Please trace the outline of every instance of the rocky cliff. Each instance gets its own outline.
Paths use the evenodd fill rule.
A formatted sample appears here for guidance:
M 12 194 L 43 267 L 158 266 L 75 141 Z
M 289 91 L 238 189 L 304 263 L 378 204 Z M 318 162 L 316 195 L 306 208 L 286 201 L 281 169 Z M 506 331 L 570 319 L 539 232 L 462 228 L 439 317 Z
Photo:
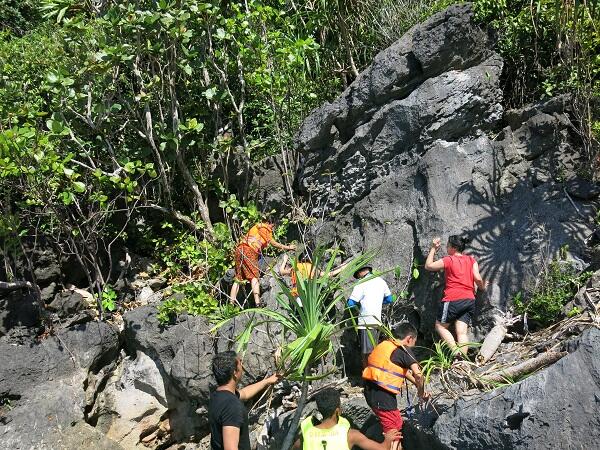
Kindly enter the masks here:
M 540 263 L 566 245 L 576 261 L 590 260 L 584 240 L 593 233 L 592 217 L 597 205 L 598 188 L 576 177 L 580 144 L 567 97 L 556 98 L 517 110 L 504 110 L 501 86 L 502 63 L 485 31 L 475 24 L 469 4 L 464 4 L 447 9 L 407 32 L 399 41 L 377 55 L 370 67 L 338 98 L 312 112 L 298 131 L 297 144 L 304 157 L 297 181 L 315 217 L 326 217 L 317 231 L 321 239 L 340 242 L 351 253 L 378 247 L 377 265 L 382 271 L 399 265 L 407 272 L 413 259 L 422 266 L 432 238 L 468 231 L 474 239 L 470 252 L 478 259 L 484 276 L 495 284 L 490 305 L 504 310 L 513 295 L 524 288 Z M 415 303 L 422 332 L 432 329 L 434 306 L 441 292 L 430 289 L 437 277 L 422 276 L 414 285 Z

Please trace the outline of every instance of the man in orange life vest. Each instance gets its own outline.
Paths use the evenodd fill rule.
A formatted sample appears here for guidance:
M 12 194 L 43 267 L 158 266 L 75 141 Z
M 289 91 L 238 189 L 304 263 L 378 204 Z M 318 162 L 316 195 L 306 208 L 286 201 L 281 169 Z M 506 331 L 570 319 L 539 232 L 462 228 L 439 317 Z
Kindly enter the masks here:
M 270 245 L 283 250 L 295 250 L 295 245 L 285 245 L 278 242 L 273 239 L 273 224 L 265 222 L 261 222 L 252 227 L 236 247 L 235 252 L 235 279 L 231 289 L 230 296 L 232 303 L 236 303 L 239 290 L 239 282 L 246 281 L 250 281 L 255 302 L 255 306 L 260 306 L 260 282 L 259 258 L 262 251 Z
M 369 355 L 367 366 L 363 371 L 364 389 L 364 394 L 367 402 L 379 420 L 384 433 L 394 430 L 401 431 L 403 424 L 402 417 L 398 409 L 396 395 L 400 393 L 406 379 L 416 386 L 420 399 L 425 400 L 430 396 L 424 389 L 424 379 L 418 363 L 411 350 L 415 346 L 417 338 L 417 331 L 410 323 L 403 323 L 396 330 L 397 339 L 388 339 L 378 344 Z M 390 450 L 401 450 L 400 440 L 396 440 Z

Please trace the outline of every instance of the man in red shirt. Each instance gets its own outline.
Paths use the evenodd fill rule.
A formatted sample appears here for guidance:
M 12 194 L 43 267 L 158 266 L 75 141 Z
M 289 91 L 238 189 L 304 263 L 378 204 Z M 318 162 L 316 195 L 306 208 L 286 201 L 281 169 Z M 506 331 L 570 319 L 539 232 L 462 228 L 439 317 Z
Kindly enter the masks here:
M 472 256 L 463 254 L 466 245 L 470 242 L 469 238 L 456 235 L 451 235 L 448 240 L 447 249 L 448 255 L 434 262 L 435 255 L 441 245 L 441 238 L 434 238 L 424 268 L 429 271 L 444 271 L 445 277 L 445 285 L 444 294 L 439 309 L 435 327 L 438 334 L 449 346 L 454 351 L 457 347 L 465 356 L 468 350 L 468 327 L 471 322 L 475 304 L 475 284 L 484 291 L 488 284 L 481 277 L 478 264 Z M 452 323 L 454 323 L 456 335 L 456 341 L 449 329 Z

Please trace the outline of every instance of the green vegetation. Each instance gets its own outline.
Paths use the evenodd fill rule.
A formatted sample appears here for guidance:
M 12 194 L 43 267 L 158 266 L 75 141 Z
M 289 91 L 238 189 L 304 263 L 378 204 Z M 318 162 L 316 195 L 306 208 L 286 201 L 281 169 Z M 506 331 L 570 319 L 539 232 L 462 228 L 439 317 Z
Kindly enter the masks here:
M 480 344 L 471 343 L 460 345 L 453 349 L 451 349 L 447 343 L 443 341 L 434 342 L 433 348 L 431 350 L 431 355 L 420 363 L 425 377 L 425 383 L 428 384 L 433 373 L 438 372 L 443 376 L 452 366 L 453 363 L 459 355 L 464 358 L 463 354 L 461 350 L 461 346 L 467 346 L 472 347 Z
M 244 352 L 256 327 L 271 324 L 282 327 L 282 332 L 271 336 L 276 342 L 280 352 L 277 363 L 279 372 L 287 379 L 302 382 L 302 395 L 286 440 L 282 445 L 283 449 L 290 448 L 305 403 L 309 382 L 330 375 L 330 372 L 320 373 L 317 370 L 318 365 L 334 354 L 333 337 L 352 325 L 351 319 L 342 319 L 336 309 L 336 305 L 345 304 L 344 285 L 353 275 L 355 271 L 372 260 L 374 253 L 359 255 L 346 265 L 336 277 L 329 276 L 341 251 L 335 249 L 328 251 L 322 247 L 315 250 L 312 263 L 321 272 L 319 276 L 305 278 L 301 272 L 297 270 L 297 260 L 291 262 L 297 278 L 297 291 L 302 303 L 301 307 L 297 304 L 297 299 L 283 280 L 277 278 L 281 289 L 277 299 L 279 310 L 273 310 L 266 308 L 253 308 L 244 310 L 218 324 L 216 330 L 234 317 L 244 315 L 250 318 L 246 329 L 238 338 L 238 351 Z
M 582 312 L 578 307 L 574 307 L 567 313 L 567 317 L 569 318 L 574 317 L 582 313 Z
M 115 280 L 113 257 L 122 245 L 160 258 L 161 270 L 177 282 L 198 281 L 207 296 L 216 297 L 215 283 L 231 262 L 230 250 L 237 239 L 260 216 L 259 209 L 246 201 L 249 193 L 243 179 L 249 163 L 274 154 L 281 154 L 287 162 L 295 159 L 290 143 L 299 123 L 311 109 L 342 91 L 385 43 L 369 24 L 367 16 L 383 17 L 376 1 L 361 1 L 356 5 L 343 2 L 317 2 L 299 5 L 284 0 L 231 2 L 189 0 L 184 3 L 166 0 L 83 2 L 71 0 L 6 0 L 0 3 L 0 63 L 2 78 L 0 92 L 0 208 L 19 228 L 3 227 L 13 241 L 10 267 L 23 243 L 42 242 L 79 261 L 88 277 L 88 286 L 108 309 L 119 308 L 118 299 L 109 298 L 105 287 Z
M 109 285 L 105 285 L 102 295 L 101 305 L 104 310 L 113 311 L 116 309 L 116 305 L 117 295 L 115 291 Z
M 596 105 L 600 99 L 600 3 L 594 0 L 573 1 L 569 0 L 474 0 L 474 5 L 478 20 L 491 26 L 497 33 L 497 49 L 505 59 L 504 82 L 505 95 L 508 106 L 520 106 L 526 103 L 564 93 L 572 94 L 574 111 L 578 121 L 577 128 L 584 142 L 586 157 L 591 164 L 581 168 L 583 174 L 592 177 L 600 164 L 598 146 L 600 134 L 600 116 Z
M 37 25 L 41 17 L 40 11 L 36 8 L 37 0 L 0 0 L 0 32 L 5 31 L 18 36 L 22 35 Z
M 292 265 L 297 277 L 297 291 L 303 307 L 298 306 L 297 299 L 284 281 L 277 277 L 281 290 L 276 300 L 280 310 L 276 311 L 264 308 L 253 308 L 239 311 L 238 315 L 261 317 L 260 321 L 251 321 L 248 325 L 248 331 L 244 333 L 238 344 L 240 351 L 244 351 L 251 336 L 251 330 L 265 323 L 279 324 L 285 330 L 281 335 L 281 356 L 278 363 L 278 369 L 287 379 L 298 380 L 309 380 L 318 379 L 326 375 L 313 373 L 313 370 L 322 359 L 333 351 L 331 338 L 351 326 L 351 319 L 344 319 L 337 317 L 336 304 L 344 304 L 345 300 L 343 287 L 357 269 L 367 264 L 374 257 L 373 253 L 359 255 L 346 265 L 339 275 L 331 278 L 329 274 L 333 269 L 337 257 L 340 253 L 339 249 L 328 250 L 319 247 L 313 254 L 313 266 L 321 269 L 322 275 L 306 279 L 297 269 L 297 261 L 292 259 Z M 290 333 L 296 338 L 291 342 L 282 339 Z M 228 319 L 215 328 L 222 326 Z
M 522 314 L 527 313 L 528 317 L 542 326 L 547 326 L 559 320 L 564 306 L 585 283 L 591 275 L 588 271 L 580 274 L 574 269 L 572 265 L 564 261 L 553 260 L 541 274 L 537 284 L 526 299 L 521 292 L 515 297 L 514 302 L 515 309 L 517 313 Z M 578 313 L 572 311 L 573 316 Z
M 205 284 L 201 282 L 192 282 L 185 283 L 178 283 L 174 285 L 169 293 L 167 300 L 163 301 L 159 307 L 158 320 L 163 324 L 170 323 L 177 315 L 182 313 L 205 316 L 215 323 L 219 322 L 233 316 L 239 312 L 239 308 L 229 304 L 220 305 L 216 298 L 208 292 Z

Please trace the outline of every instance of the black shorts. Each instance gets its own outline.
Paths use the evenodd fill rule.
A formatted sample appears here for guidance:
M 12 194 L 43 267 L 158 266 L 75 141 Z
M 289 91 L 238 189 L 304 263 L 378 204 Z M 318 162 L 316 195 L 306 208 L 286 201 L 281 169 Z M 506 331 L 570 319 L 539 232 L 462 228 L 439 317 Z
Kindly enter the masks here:
M 470 325 L 475 306 L 475 300 L 471 299 L 465 299 L 467 300 L 442 301 L 438 310 L 437 320 L 441 323 L 450 323 L 456 321 L 460 321 Z
M 365 329 L 359 329 L 359 339 L 361 351 L 362 354 L 369 354 L 373 351 L 374 347 L 378 345 L 379 341 L 379 329 L 375 328 L 369 328 Z

